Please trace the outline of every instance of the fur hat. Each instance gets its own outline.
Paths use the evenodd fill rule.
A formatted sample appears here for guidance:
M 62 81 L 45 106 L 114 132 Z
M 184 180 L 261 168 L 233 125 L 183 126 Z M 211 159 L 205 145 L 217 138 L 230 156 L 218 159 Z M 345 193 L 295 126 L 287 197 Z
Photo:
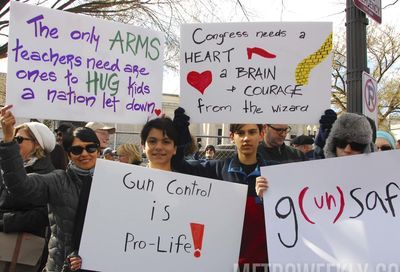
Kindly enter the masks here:
M 326 158 L 337 157 L 336 153 L 336 149 L 334 141 L 334 138 L 343 139 L 347 140 L 349 142 L 354 142 L 367 145 L 363 153 L 368 153 L 372 151 L 371 147 L 372 145 L 372 131 L 371 126 L 369 122 L 365 116 L 353 113 L 342 113 L 334 123 L 327 139 L 324 149 L 324 153 Z
M 30 123 L 26 123 L 26 124 L 33 134 L 41 147 L 47 154 L 51 152 L 54 148 L 56 143 L 56 140 L 54 135 L 50 129 L 45 125 L 41 123 L 37 122 L 28 122 Z
M 396 142 L 393 136 L 393 135 L 388 132 L 384 131 L 377 131 L 377 138 L 382 138 L 386 140 L 388 142 L 392 149 L 395 149 L 396 147 Z

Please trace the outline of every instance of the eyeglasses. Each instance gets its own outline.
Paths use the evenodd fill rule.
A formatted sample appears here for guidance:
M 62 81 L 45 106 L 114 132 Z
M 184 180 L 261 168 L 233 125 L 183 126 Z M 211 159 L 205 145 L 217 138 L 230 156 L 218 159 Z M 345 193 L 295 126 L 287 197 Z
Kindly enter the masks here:
M 89 153 L 93 153 L 97 151 L 98 149 L 98 145 L 96 144 L 89 144 L 84 147 L 80 146 L 71 146 L 69 150 L 72 154 L 76 155 L 80 155 L 83 151 L 84 150 L 85 150 Z
M 14 139 L 18 144 L 20 144 L 25 140 L 33 141 L 31 140 L 33 139 L 22 137 L 24 136 L 15 136 Z
M 367 146 L 367 144 L 362 144 L 354 142 L 349 142 L 344 139 L 342 139 L 334 138 L 334 142 L 336 147 L 338 148 L 342 148 L 343 149 L 347 147 L 347 145 L 350 145 L 351 149 L 355 151 L 364 151 Z
M 384 145 L 380 146 L 376 146 L 378 150 L 384 151 L 391 150 L 392 150 L 391 146 L 389 145 Z
M 276 132 L 281 133 L 289 133 L 291 131 L 291 127 L 289 126 L 286 128 L 278 128 L 274 127 L 271 125 L 266 125 L 269 127 L 276 131 Z

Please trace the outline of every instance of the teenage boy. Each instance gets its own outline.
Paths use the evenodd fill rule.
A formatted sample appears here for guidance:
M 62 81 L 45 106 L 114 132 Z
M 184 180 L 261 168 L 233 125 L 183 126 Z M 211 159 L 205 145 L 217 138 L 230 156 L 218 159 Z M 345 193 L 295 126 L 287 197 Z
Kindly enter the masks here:
M 257 195 L 255 189 L 256 178 L 260 175 L 260 167 L 276 163 L 265 161 L 262 157 L 257 155 L 257 149 L 264 136 L 262 124 L 230 124 L 230 137 L 236 147 L 236 151 L 232 158 L 228 158 L 224 160 L 213 160 L 207 161 L 200 165 L 190 165 L 182 159 L 177 161 L 174 168 L 180 172 L 233 182 L 248 185 L 248 189 L 243 228 L 239 260 L 238 260 L 240 271 L 267 271 L 267 254 L 264 213 L 261 199 Z M 198 169 L 203 167 L 203 171 Z M 192 168 L 192 172 L 188 169 Z

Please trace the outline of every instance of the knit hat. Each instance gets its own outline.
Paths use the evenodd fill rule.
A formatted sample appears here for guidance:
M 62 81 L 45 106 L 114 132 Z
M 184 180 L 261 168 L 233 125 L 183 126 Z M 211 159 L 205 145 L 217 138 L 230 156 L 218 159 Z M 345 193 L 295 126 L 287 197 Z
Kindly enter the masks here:
M 371 149 L 372 143 L 372 131 L 371 126 L 369 122 L 365 116 L 353 113 L 342 113 L 334 123 L 327 139 L 324 149 L 324 153 L 326 158 L 337 157 L 336 152 L 336 147 L 333 139 L 343 139 L 349 142 L 355 142 L 361 144 L 368 144 L 363 152 L 364 153 L 369 153 L 373 150 Z
M 37 122 L 28 122 L 30 123 L 26 123 L 26 124 L 33 134 L 41 147 L 46 153 L 50 153 L 54 148 L 56 143 L 56 140 L 54 135 L 50 129 L 45 125 L 41 123 Z
M 60 132 L 65 133 L 68 129 L 73 128 L 73 127 L 72 123 L 66 122 L 64 123 L 60 123 L 59 127 L 55 129 L 56 134 L 57 133 Z
M 104 149 L 103 152 L 103 156 L 107 155 L 108 154 L 109 154 L 113 155 L 113 151 L 112 148 L 108 147 Z
M 377 138 L 382 138 L 386 140 L 390 145 L 392 149 L 395 149 L 396 147 L 396 145 L 394 137 L 389 133 L 385 131 L 377 131 Z
M 94 131 L 99 130 L 103 130 L 107 131 L 111 134 L 115 133 L 115 128 L 111 126 L 109 126 L 103 123 L 99 122 L 89 122 L 84 126 L 90 128 Z
M 291 144 L 296 145 L 310 145 L 314 144 L 314 139 L 310 136 L 305 135 L 301 135 L 296 137 L 291 141 Z

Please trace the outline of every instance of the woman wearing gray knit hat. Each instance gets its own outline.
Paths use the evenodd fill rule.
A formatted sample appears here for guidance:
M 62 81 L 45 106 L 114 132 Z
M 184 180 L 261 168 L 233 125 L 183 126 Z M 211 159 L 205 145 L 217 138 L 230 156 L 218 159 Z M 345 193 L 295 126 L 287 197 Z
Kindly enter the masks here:
M 373 132 L 370 123 L 365 116 L 353 113 L 342 113 L 334 123 L 325 144 L 324 151 L 325 157 L 328 158 L 352 155 L 373 152 Z

